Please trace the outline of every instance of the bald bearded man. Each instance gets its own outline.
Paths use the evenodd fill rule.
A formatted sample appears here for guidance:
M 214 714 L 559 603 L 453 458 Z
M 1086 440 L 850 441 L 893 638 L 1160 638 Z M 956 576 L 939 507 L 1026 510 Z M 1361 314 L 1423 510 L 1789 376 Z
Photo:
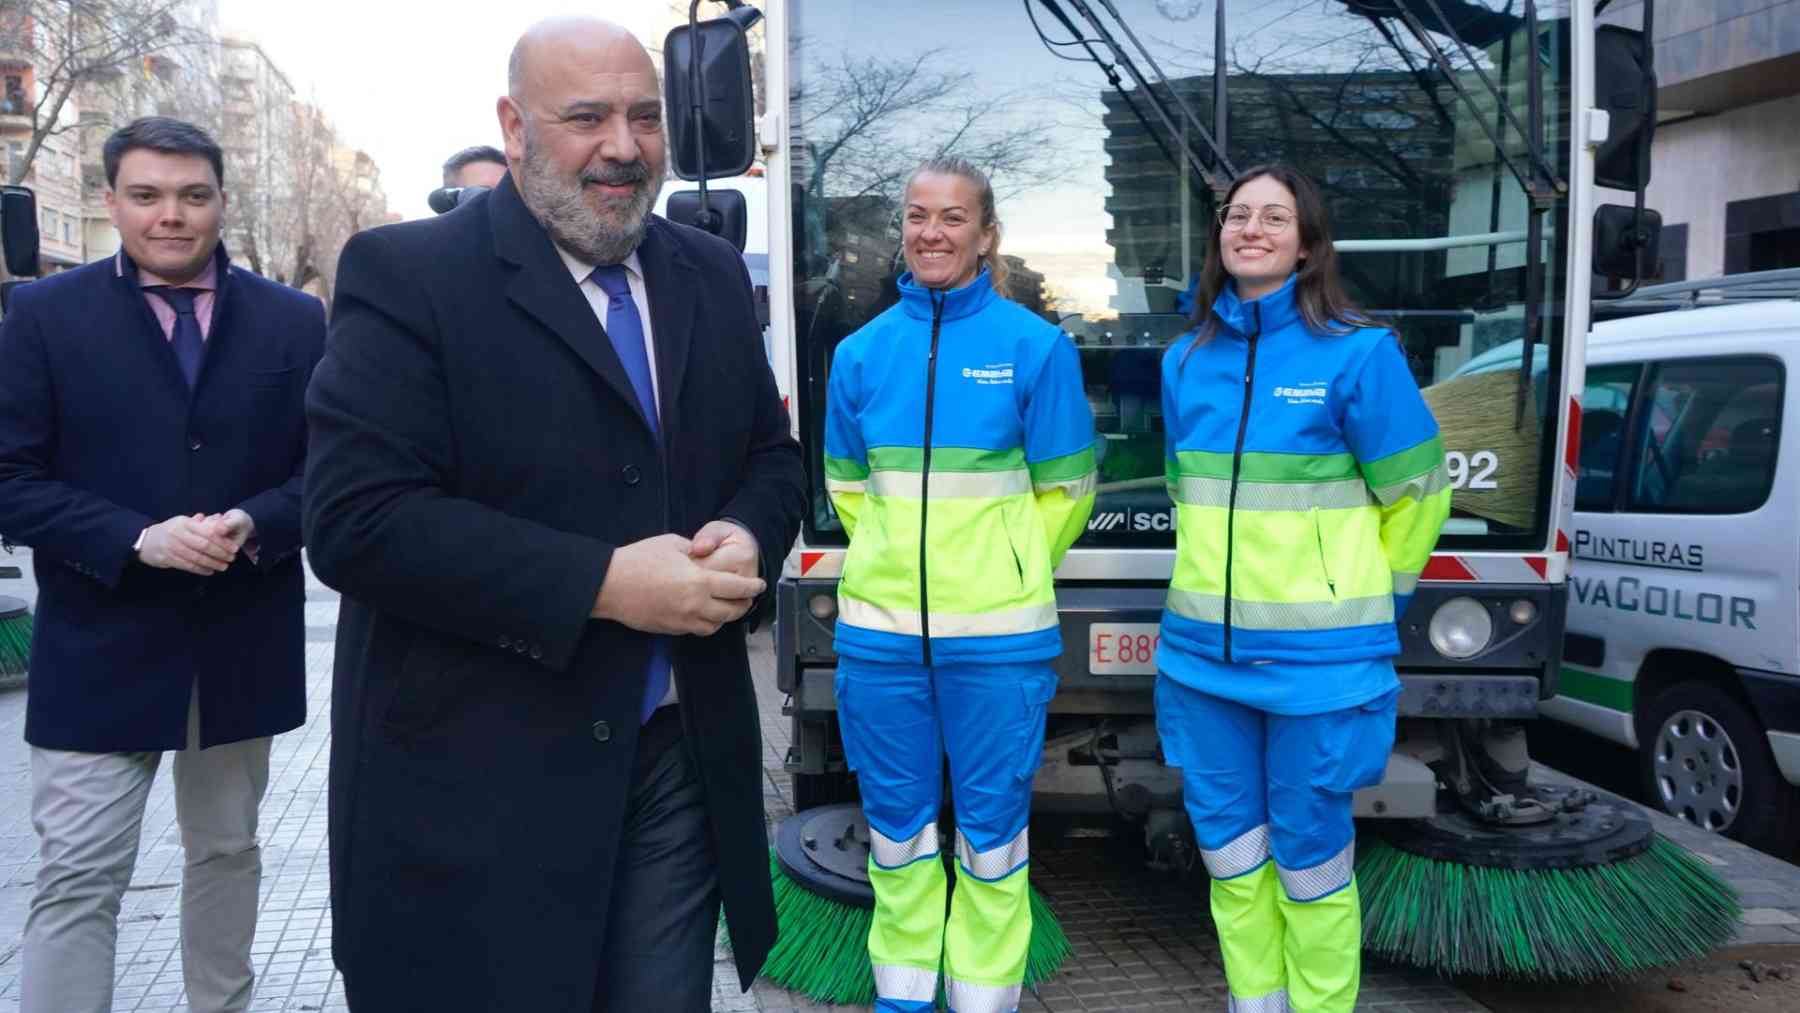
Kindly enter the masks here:
M 744 638 L 796 534 L 805 500 L 801 460 L 762 349 L 750 284 L 737 252 L 721 240 L 650 214 L 666 164 L 658 80 L 643 46 L 609 22 L 568 17 L 536 25 L 516 45 L 498 111 L 510 172 L 497 188 L 444 216 L 360 233 L 343 250 L 328 348 L 308 394 L 311 445 L 303 518 L 314 570 L 344 595 L 337 645 L 330 803 L 334 955 L 357 1013 L 700 1011 L 709 1009 L 714 932 L 722 900 L 741 986 L 748 989 L 775 935 L 762 810 L 761 742 Z

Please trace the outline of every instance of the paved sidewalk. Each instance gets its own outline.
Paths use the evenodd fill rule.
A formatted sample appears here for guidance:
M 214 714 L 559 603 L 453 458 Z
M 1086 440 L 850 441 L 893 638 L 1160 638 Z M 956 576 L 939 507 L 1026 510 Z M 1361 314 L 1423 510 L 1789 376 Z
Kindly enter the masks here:
M 1055 907 L 1076 950 L 1063 972 L 1021 1007 L 1033 1011 L 1223 1010 L 1226 999 L 1217 948 L 1201 890 L 1145 871 L 1129 838 L 1034 836 L 1033 880 Z M 259 972 L 255 1011 L 345 1011 L 329 952 L 330 921 L 326 856 L 326 790 L 330 664 L 338 601 L 336 593 L 309 580 L 307 656 L 311 721 L 300 730 L 276 739 L 263 815 L 265 878 L 255 953 Z M 166 763 L 149 798 L 137 872 L 121 913 L 116 1011 L 184 1012 L 176 919 L 182 858 Z M 0 691 L 0 1013 L 18 1013 L 18 941 L 36 867 L 35 842 L 28 819 L 28 753 L 21 740 L 25 693 Z M 1703 855 L 1743 889 L 1748 912 L 1742 942 L 1800 941 L 1800 870 L 1670 820 L 1661 828 Z M 1449 984 L 1419 972 L 1368 966 L 1359 1009 L 1376 1013 L 1477 1013 L 1485 1009 Z M 788 779 L 780 767 L 790 736 L 773 683 L 771 644 L 766 634 L 753 640 L 765 743 L 765 807 L 772 824 L 790 812 Z M 749 995 L 736 992 L 734 971 L 721 950 L 716 968 L 713 1010 L 728 1013 L 822 1013 L 826 1008 L 761 983 Z M 28 580 L 0 585 L 0 593 L 36 598 Z M 3 560 L 30 568 L 27 554 Z

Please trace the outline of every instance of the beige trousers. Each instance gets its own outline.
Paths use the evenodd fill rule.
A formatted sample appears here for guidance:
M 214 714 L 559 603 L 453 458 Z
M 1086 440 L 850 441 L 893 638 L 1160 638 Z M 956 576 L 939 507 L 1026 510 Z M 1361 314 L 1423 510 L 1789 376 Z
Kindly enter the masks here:
M 135 865 L 146 800 L 161 758 L 158 752 L 96 754 L 31 748 L 33 824 L 40 841 L 41 863 L 23 934 L 21 1013 L 111 1013 L 118 912 Z M 186 748 L 173 753 L 177 819 L 185 852 L 181 905 L 181 935 L 184 976 L 190 1013 L 234 1013 L 248 1009 L 254 984 L 251 956 L 261 871 L 256 815 L 267 786 L 271 739 L 266 737 L 200 749 L 198 697 L 190 703 Z

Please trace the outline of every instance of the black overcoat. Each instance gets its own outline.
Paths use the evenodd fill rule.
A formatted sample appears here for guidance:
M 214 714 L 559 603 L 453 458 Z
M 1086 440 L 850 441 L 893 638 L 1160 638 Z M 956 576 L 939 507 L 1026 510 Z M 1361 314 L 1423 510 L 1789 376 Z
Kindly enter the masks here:
M 588 617 L 616 546 L 670 531 L 690 536 L 711 519 L 730 516 L 753 530 L 771 589 L 806 502 L 801 458 L 765 356 L 748 276 L 736 251 L 722 240 L 653 216 L 638 252 L 648 287 L 662 409 L 662 439 L 654 438 L 607 336 L 549 239 L 508 181 L 448 215 L 362 232 L 342 252 L 328 347 L 307 396 L 312 438 L 303 512 L 311 559 L 320 578 L 343 592 L 334 677 L 330 818 L 334 953 L 355 1008 L 376 1011 L 588 1011 L 593 1000 L 650 641 L 637 631 Z M 685 730 L 700 762 L 726 917 L 746 987 L 775 937 L 764 822 L 760 733 L 742 620 L 709 637 L 676 637 L 673 658 Z

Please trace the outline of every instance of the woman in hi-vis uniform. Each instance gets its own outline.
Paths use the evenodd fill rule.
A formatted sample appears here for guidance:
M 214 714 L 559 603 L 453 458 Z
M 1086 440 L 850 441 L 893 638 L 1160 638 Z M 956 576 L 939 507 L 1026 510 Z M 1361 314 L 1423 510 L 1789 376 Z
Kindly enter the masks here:
M 1200 282 L 1194 331 L 1173 344 L 1164 357 L 1162 381 L 1169 486 L 1177 511 L 1177 558 L 1161 626 L 1156 691 L 1157 724 L 1167 762 L 1182 769 L 1185 802 L 1212 882 L 1211 901 L 1234 1011 L 1350 1013 L 1360 975 L 1360 909 L 1353 873 L 1352 792 L 1380 781 L 1395 734 L 1397 627 L 1449 510 L 1450 489 L 1437 428 L 1395 336 L 1350 305 L 1339 280 L 1326 211 L 1316 186 L 1290 167 L 1249 169 L 1234 182 L 1218 212 L 1218 231 Z
M 1030 933 L 1027 824 L 1032 778 L 1041 756 L 1047 704 L 1057 687 L 1050 661 L 1062 650 L 1051 573 L 1087 523 L 1095 490 L 1094 431 L 1075 346 L 1057 327 L 1006 299 L 993 192 L 984 175 L 965 159 L 940 157 L 915 169 L 906 187 L 900 301 L 841 343 L 830 367 L 824 461 L 830 497 L 851 539 L 838 594 L 836 695 L 847 760 L 857 775 L 873 844 L 869 871 L 877 902 L 869 942 L 880 1011 L 903 1013 L 932 1009 L 942 965 L 950 1008 L 961 1013 L 1007 1013 L 1017 1008 Z M 956 886 L 945 924 L 946 878 L 938 833 L 944 755 L 948 755 L 956 820 Z

